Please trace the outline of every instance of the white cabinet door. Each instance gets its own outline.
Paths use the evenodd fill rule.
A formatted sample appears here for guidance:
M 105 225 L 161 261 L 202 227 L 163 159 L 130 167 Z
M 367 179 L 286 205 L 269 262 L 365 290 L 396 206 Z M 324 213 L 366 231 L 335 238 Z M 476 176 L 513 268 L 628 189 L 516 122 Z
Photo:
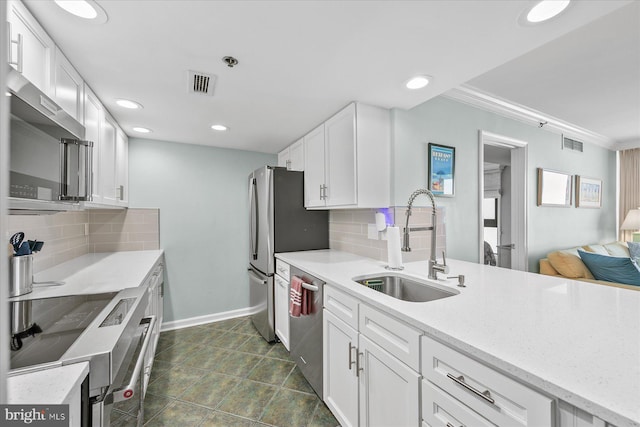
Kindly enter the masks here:
M 303 137 L 289 147 L 289 169 L 297 171 L 304 171 L 304 150 Z
M 116 188 L 116 140 L 117 126 L 115 122 L 109 115 L 105 114 L 103 122 L 100 148 L 99 151 L 100 165 L 99 170 L 100 192 L 102 196 L 102 202 L 109 205 L 117 205 Z
M 358 354 L 360 367 L 359 377 L 360 385 L 359 402 L 360 426 L 420 426 L 419 397 L 420 375 L 386 352 L 364 336 L 360 334 Z
M 289 306 L 289 282 L 279 275 L 275 275 L 275 332 L 278 337 L 287 350 L 290 350 L 289 339 L 289 314 L 288 310 Z
M 53 95 L 51 88 L 51 72 L 55 45 L 53 41 L 20 1 L 7 1 L 7 18 L 10 28 L 11 39 L 9 57 L 9 62 L 31 82 L 49 96 Z
M 358 335 L 357 331 L 350 327 L 335 316 L 329 311 L 325 309 L 323 315 L 323 399 L 342 427 L 353 426 L 358 426 L 358 384 L 356 359 L 357 355 Z
M 324 191 L 325 179 L 325 129 L 323 124 L 313 130 L 303 138 L 304 142 L 304 165 L 305 177 L 304 181 L 305 193 L 305 207 L 325 207 Z
M 85 100 L 84 105 L 84 123 L 86 131 L 85 139 L 93 143 L 93 157 L 92 161 L 93 165 L 92 188 L 92 202 L 98 203 L 102 203 L 102 194 L 100 191 L 100 157 L 102 124 L 104 112 L 103 107 L 96 95 L 92 92 L 88 86 L 85 86 L 84 93 Z
M 117 128 L 116 133 L 116 137 L 115 172 L 116 180 L 115 184 L 117 203 L 119 206 L 128 207 L 128 193 L 129 189 L 128 184 L 128 137 L 121 129 Z
M 53 96 L 55 100 L 60 106 L 64 110 L 77 120 L 82 123 L 83 119 L 84 110 L 83 106 L 84 102 L 84 83 L 82 78 L 65 56 L 57 47 L 55 50 L 55 63 L 53 81 Z
M 325 155 L 326 167 L 325 171 L 326 197 L 326 206 L 338 206 L 353 205 L 357 204 L 356 155 L 356 104 L 351 104 L 335 115 L 325 123 Z
M 289 168 L 290 161 L 289 146 L 278 153 L 278 158 L 277 165 L 281 167 L 284 167 Z

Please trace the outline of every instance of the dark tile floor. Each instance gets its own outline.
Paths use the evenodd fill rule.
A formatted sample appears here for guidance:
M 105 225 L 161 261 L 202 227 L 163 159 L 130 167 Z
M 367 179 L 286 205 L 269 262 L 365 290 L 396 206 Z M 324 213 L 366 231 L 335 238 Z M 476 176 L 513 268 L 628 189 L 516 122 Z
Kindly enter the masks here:
M 281 343 L 269 344 L 260 336 L 251 323 L 250 319 L 245 317 L 161 333 L 151 378 L 144 403 L 145 411 L 144 426 L 245 427 L 271 426 L 292 427 L 334 427 L 339 425 L 322 401 L 318 398 L 291 359 L 288 352 Z M 112 427 L 135 426 L 133 415 L 135 402 L 117 403 L 112 414 Z

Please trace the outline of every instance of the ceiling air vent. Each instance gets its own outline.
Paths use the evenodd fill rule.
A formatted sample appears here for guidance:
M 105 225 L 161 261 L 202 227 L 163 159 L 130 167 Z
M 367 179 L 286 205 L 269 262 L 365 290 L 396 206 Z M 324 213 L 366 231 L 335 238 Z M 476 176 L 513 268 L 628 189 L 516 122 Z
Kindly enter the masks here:
M 193 93 L 198 94 L 212 96 L 216 80 L 216 76 L 200 72 L 192 71 L 190 70 L 188 73 L 189 77 L 188 84 L 189 85 L 188 89 L 189 93 Z
M 568 149 L 580 152 L 583 152 L 583 142 L 578 141 L 565 137 L 563 137 L 563 149 Z

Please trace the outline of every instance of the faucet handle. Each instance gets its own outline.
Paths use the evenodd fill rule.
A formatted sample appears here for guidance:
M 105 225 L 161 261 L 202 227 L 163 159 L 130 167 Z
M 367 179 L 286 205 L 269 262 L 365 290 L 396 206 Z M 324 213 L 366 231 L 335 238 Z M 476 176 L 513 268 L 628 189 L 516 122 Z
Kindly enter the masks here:
M 443 259 L 443 265 L 445 266 L 447 265 L 446 263 L 446 259 L 445 252 L 443 249 L 442 253 Z

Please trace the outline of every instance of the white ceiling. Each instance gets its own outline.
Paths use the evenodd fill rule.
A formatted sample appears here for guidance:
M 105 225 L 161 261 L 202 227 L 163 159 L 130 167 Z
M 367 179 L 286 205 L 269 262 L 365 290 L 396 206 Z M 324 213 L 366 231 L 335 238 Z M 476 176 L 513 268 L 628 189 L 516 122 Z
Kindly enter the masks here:
M 518 17 L 536 1 L 527 0 L 411 1 L 209 1 L 97 0 L 109 17 L 105 24 L 90 24 L 64 12 L 51 1 L 25 0 L 25 3 L 128 134 L 138 136 L 131 128 L 140 125 L 154 130 L 147 138 L 272 153 L 276 153 L 353 100 L 389 107 L 410 108 L 481 75 L 471 82 L 496 94 L 525 102 L 546 100 L 536 108 L 555 107 L 557 103 L 588 89 L 574 84 L 560 92 L 554 85 L 525 89 L 511 73 L 494 81 L 487 72 L 526 54 L 544 51 L 550 42 L 632 2 L 626 0 L 574 1 L 562 15 L 538 26 L 519 25 Z M 214 97 L 186 93 L 188 69 L 217 75 Z M 550 62 L 541 54 L 520 67 L 517 60 L 507 65 L 521 71 L 533 68 L 556 75 L 555 62 Z M 425 90 L 409 91 L 402 84 L 414 74 L 430 74 L 434 80 Z M 567 120 L 575 120 L 588 128 L 595 123 L 588 108 L 574 109 L 567 107 Z M 619 28 L 603 28 L 603 35 L 614 44 L 622 43 L 635 33 L 611 33 Z M 116 98 L 128 98 L 145 105 L 142 111 L 125 110 L 115 105 Z M 609 63 L 608 57 L 599 62 L 600 53 L 589 49 L 587 69 Z M 228 54 L 238 58 L 239 65 L 229 69 L 221 59 Z M 227 125 L 230 130 L 222 134 L 209 129 L 214 122 Z M 617 138 L 618 128 L 598 127 L 598 132 L 609 132 Z M 584 46 L 591 46 L 591 32 L 580 36 Z M 600 102 L 592 90 L 591 105 Z M 606 97 L 610 91 L 601 89 L 600 97 Z M 618 85 L 619 80 L 609 79 L 608 84 Z M 569 83 L 581 82 L 576 76 Z M 605 52 L 612 46 L 604 43 Z M 558 116 L 566 111 L 554 110 Z
M 545 113 L 604 136 L 613 141 L 617 147 L 640 146 L 640 2 L 634 2 L 622 8 L 469 81 L 466 85 Z

